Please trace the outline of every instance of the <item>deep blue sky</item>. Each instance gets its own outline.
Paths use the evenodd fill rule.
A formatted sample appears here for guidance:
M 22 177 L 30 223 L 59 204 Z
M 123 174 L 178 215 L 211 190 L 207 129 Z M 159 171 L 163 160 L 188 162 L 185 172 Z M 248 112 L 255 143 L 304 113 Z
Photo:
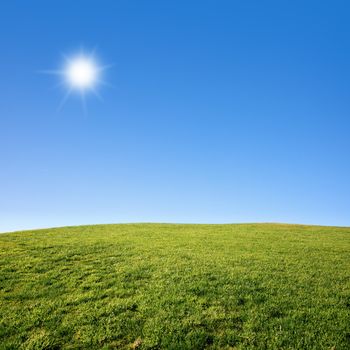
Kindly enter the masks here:
M 152 1 L 2 1 L 0 7 L 0 231 L 75 224 L 131 222 L 197 222 L 220 223 L 243 222 L 283 222 L 340 225 L 350 225 L 350 6 L 348 1 L 204 1 Z M 96 47 L 100 62 L 115 64 L 104 76 L 113 87 L 102 87 L 103 102 L 91 95 L 88 99 L 88 113 L 84 114 L 79 100 L 71 97 L 60 112 L 56 112 L 65 91 L 53 87 L 58 83 L 56 77 L 37 73 L 46 69 L 57 69 L 62 63 L 61 53 L 73 53 L 82 46 L 88 51 Z

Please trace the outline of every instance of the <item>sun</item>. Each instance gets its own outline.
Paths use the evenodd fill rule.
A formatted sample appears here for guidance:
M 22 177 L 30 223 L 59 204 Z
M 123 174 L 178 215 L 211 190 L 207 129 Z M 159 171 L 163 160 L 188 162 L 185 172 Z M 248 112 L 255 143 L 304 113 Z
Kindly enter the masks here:
M 63 55 L 64 61 L 61 66 L 61 69 L 55 70 L 43 71 L 41 72 L 56 75 L 60 78 L 59 86 L 63 86 L 66 91 L 58 109 L 61 109 L 72 93 L 76 92 L 81 99 L 84 109 L 86 109 L 86 95 L 91 92 L 96 96 L 101 99 L 98 91 L 101 84 L 102 85 L 110 85 L 105 83 L 102 76 L 105 70 L 111 67 L 111 65 L 103 65 L 96 59 L 95 50 L 88 54 L 81 50 L 77 53 L 69 56 Z
M 100 69 L 98 65 L 91 57 L 81 55 L 70 59 L 69 58 L 64 70 L 64 74 L 66 81 L 71 88 L 81 90 L 94 89 L 96 86 L 99 80 Z

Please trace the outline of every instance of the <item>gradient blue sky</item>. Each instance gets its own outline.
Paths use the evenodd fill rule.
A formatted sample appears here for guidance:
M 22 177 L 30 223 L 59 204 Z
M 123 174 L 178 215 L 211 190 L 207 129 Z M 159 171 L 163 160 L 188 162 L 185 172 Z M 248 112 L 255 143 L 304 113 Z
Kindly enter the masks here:
M 76 224 L 134 222 L 195 222 L 199 223 L 284 222 L 350 226 L 350 5 L 348 1 L 163 1 L 108 1 L 2 1 L 0 7 L 0 165 L 0 231 Z M 102 102 L 93 96 L 87 100 L 88 112 L 85 116 L 78 98 L 69 99 L 62 111 L 56 112 L 64 92 L 55 86 L 58 81 L 54 76 L 39 74 L 40 69 L 57 69 L 62 63 L 61 53 L 73 53 L 82 46 L 88 51 L 96 47 L 100 61 L 115 64 L 106 74 L 106 80 L 114 86 L 101 88 Z

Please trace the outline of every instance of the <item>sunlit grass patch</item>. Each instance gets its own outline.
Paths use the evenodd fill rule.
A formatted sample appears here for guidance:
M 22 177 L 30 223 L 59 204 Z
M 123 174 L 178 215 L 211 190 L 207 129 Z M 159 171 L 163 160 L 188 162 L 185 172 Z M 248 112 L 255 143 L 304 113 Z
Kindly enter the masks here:
M 73 227 L 13 233 L 0 235 L 0 349 L 9 349 L 253 349 L 350 349 L 350 229 L 311 226 L 255 224 L 245 225 L 187 225 L 137 224 L 131 225 L 108 225 Z

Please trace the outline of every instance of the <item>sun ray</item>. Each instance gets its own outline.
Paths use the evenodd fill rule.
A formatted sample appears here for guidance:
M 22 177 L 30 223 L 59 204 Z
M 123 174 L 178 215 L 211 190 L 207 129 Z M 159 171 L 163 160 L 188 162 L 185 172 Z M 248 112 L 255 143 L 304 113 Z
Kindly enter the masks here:
M 99 72 L 100 71 L 104 71 L 113 67 L 115 65 L 113 64 L 109 64 L 107 65 L 101 66 L 97 68 Z
M 64 74 L 64 71 L 62 70 L 38 70 L 37 72 L 41 74 L 47 74 L 56 75 L 60 75 Z
M 72 89 L 69 89 L 64 96 L 61 101 L 58 107 L 57 112 L 59 112 L 63 107 L 70 95 L 72 91 Z
M 96 97 L 102 102 L 103 102 L 103 98 L 102 97 L 99 93 L 97 89 L 93 88 L 91 90 Z
M 85 95 L 84 91 L 81 91 L 80 95 L 82 103 L 83 111 L 83 112 L 86 117 L 87 113 L 87 107 L 86 102 Z

